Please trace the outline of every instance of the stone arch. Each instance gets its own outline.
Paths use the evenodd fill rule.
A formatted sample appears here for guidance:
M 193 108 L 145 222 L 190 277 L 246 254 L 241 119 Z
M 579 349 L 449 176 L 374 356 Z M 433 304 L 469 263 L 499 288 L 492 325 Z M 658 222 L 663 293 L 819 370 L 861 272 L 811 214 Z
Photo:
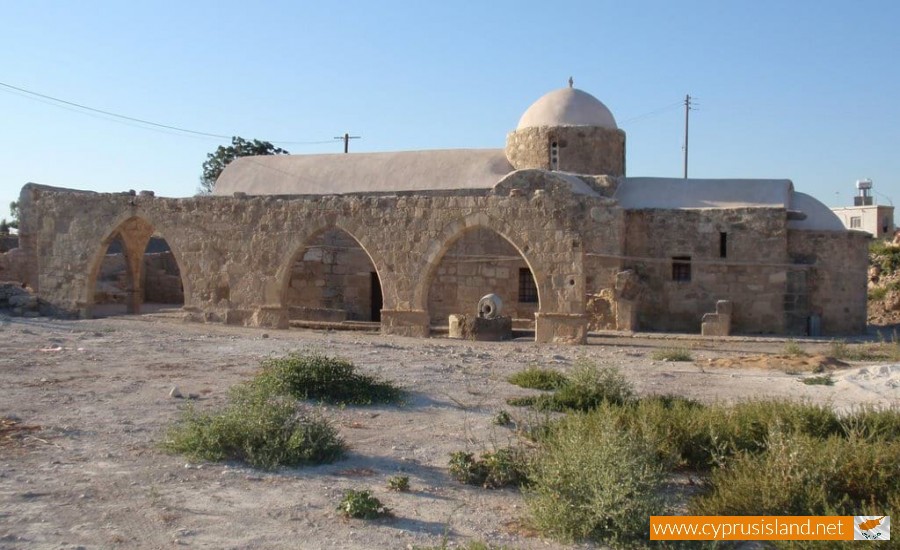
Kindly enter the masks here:
M 550 294 L 547 290 L 549 282 L 544 269 L 534 261 L 529 253 L 531 246 L 509 236 L 513 233 L 511 228 L 483 213 L 477 213 L 455 221 L 449 224 L 429 247 L 424 257 L 424 264 L 414 295 L 414 303 L 416 308 L 428 311 L 429 299 L 429 293 L 431 285 L 441 263 L 450 249 L 461 239 L 466 235 L 477 229 L 484 229 L 494 234 L 510 245 L 522 259 L 530 271 L 534 280 L 538 297 L 539 311 L 545 309 L 545 300 Z
M 82 316 L 90 317 L 95 303 L 95 291 L 100 270 L 109 247 L 117 238 L 123 242 L 123 254 L 126 264 L 126 274 L 130 291 L 134 294 L 128 302 L 128 313 L 138 313 L 143 299 L 143 291 L 141 285 L 144 255 L 148 242 L 153 235 L 159 235 L 168 245 L 178 269 L 183 292 L 184 306 L 189 305 L 191 295 L 190 282 L 185 271 L 179 244 L 167 238 L 168 231 L 162 231 L 148 216 L 129 213 L 116 218 L 95 249 L 88 266 L 88 272 L 81 299 Z
M 317 240 L 324 237 L 346 237 L 362 251 L 375 280 L 370 280 L 368 288 L 372 292 L 366 299 L 368 306 L 365 315 L 355 307 L 342 308 L 351 318 L 346 320 L 358 320 L 351 317 L 362 317 L 362 320 L 381 321 L 381 312 L 389 298 L 387 291 L 390 282 L 385 280 L 381 263 L 371 252 L 373 245 L 367 239 L 358 237 L 356 232 L 339 223 L 329 223 L 318 227 L 290 245 L 276 275 L 276 280 L 278 296 L 277 301 L 290 317 L 292 284 L 294 269 L 314 247 Z M 346 285 L 352 274 L 343 274 L 342 284 Z M 324 251 L 330 247 L 327 243 L 320 247 Z M 341 320 L 324 318 L 321 320 Z M 362 277 L 357 273 L 355 279 Z M 332 247 L 339 243 L 331 243 Z M 335 259 L 335 266 L 339 263 Z M 329 254 L 334 254 L 333 249 Z

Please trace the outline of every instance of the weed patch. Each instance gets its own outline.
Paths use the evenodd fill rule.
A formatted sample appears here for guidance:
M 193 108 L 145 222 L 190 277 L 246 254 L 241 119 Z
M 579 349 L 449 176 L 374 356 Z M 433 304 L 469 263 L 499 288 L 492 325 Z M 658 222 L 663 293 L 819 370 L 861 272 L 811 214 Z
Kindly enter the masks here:
M 527 482 L 527 466 L 528 462 L 524 450 L 516 448 L 503 448 L 493 452 L 483 453 L 480 458 L 476 459 L 473 454 L 460 451 L 452 453 L 449 463 L 449 471 L 452 477 L 461 483 L 489 488 L 499 488 L 509 486 L 521 486 Z
M 861 344 L 849 344 L 841 340 L 835 340 L 830 343 L 828 355 L 837 359 L 853 361 L 879 361 L 883 360 L 896 361 L 900 360 L 900 342 L 894 337 L 890 342 L 886 341 Z
M 505 410 L 500 409 L 492 419 L 492 424 L 500 426 L 508 426 L 513 423 L 511 415 Z
M 808 385 L 818 385 L 833 386 L 835 382 L 833 378 L 830 373 L 824 375 L 802 378 L 800 380 L 803 384 Z
M 530 406 L 539 411 L 585 411 L 593 409 L 603 403 L 609 403 L 622 405 L 632 400 L 634 392 L 632 386 L 617 368 L 611 367 L 598 367 L 590 361 L 581 359 L 576 364 L 568 380 L 552 394 L 507 399 L 507 403 L 513 406 Z
M 792 340 L 791 340 L 786 343 L 783 351 L 784 355 L 792 357 L 804 357 L 809 356 L 798 343 Z
M 337 509 L 341 513 L 346 517 L 350 518 L 371 520 L 376 519 L 390 515 L 390 509 L 385 506 L 367 490 L 356 490 L 350 489 L 344 495 Z
M 364 405 L 379 403 L 396 403 L 402 398 L 404 392 L 392 383 L 381 381 L 374 377 L 356 372 L 355 366 L 347 361 L 318 354 L 298 354 L 294 353 L 282 358 L 275 358 L 262 361 L 262 371 L 253 382 L 270 393 L 290 395 L 297 399 L 322 401 L 333 404 Z
M 210 413 L 200 413 L 189 407 L 179 422 L 168 431 L 163 447 L 169 451 L 183 454 L 196 459 L 213 461 L 236 460 L 261 468 L 329 463 L 341 458 L 345 450 L 345 446 L 336 429 L 329 421 L 308 408 L 300 407 L 292 400 L 283 396 L 272 396 L 250 390 L 244 385 L 232 391 L 231 402 L 221 409 Z
M 658 350 L 652 353 L 651 358 L 656 361 L 679 362 L 686 362 L 693 361 L 690 351 L 684 348 L 667 348 Z
M 512 384 L 525 388 L 543 390 L 555 390 L 563 386 L 567 381 L 566 377 L 562 374 L 556 371 L 531 366 L 510 376 L 507 380 Z
M 393 476 L 388 479 L 387 485 L 389 490 L 400 492 L 405 492 L 409 491 L 410 485 L 408 476 Z

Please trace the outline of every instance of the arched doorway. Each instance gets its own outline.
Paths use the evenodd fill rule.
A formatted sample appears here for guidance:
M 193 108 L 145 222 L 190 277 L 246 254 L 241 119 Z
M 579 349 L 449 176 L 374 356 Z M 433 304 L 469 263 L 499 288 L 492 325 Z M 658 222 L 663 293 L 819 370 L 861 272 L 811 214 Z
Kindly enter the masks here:
M 184 305 L 184 291 L 182 275 L 174 254 L 167 241 L 147 221 L 140 218 L 129 218 L 118 227 L 102 242 L 99 258 L 92 269 L 85 303 L 88 316 L 101 317 L 138 313 L 157 312 L 164 309 L 179 308 Z
M 352 235 L 338 228 L 331 228 L 320 233 L 309 241 L 296 256 L 285 288 L 283 302 L 292 321 L 334 322 L 354 321 L 380 322 L 383 303 L 381 282 L 374 265 L 366 251 Z
M 449 246 L 437 265 L 432 269 L 428 283 L 427 306 L 431 324 L 435 327 L 447 327 L 449 314 L 475 314 L 479 299 L 490 292 L 499 295 L 503 302 L 503 315 L 511 317 L 516 328 L 534 328 L 534 313 L 539 310 L 539 296 L 533 273 L 525 260 L 515 247 L 500 234 L 488 228 L 476 226 L 465 232 Z

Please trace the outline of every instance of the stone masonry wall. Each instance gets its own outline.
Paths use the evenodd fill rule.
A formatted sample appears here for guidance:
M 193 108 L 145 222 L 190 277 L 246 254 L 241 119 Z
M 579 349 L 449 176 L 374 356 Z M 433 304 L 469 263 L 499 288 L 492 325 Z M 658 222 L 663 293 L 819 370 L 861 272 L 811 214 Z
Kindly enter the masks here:
M 792 296 L 787 296 L 785 302 L 785 315 L 791 325 L 790 333 L 805 334 L 807 316 L 813 313 L 820 316 L 822 335 L 865 333 L 866 327 L 867 279 L 865 267 L 868 263 L 868 247 L 869 235 L 863 232 L 802 231 L 792 230 L 788 232 L 788 251 L 792 261 L 798 265 L 798 272 L 805 273 L 805 294 L 809 297 L 805 304 Z
M 608 198 L 574 195 L 562 185 L 543 190 L 509 185 L 509 189 L 326 196 L 288 196 L 160 198 L 148 192 L 103 194 L 27 184 L 20 195 L 20 245 L 17 263 L 24 279 L 49 305 L 89 317 L 95 304 L 96 283 L 109 243 L 121 236 L 126 271 L 134 282 L 128 289 L 128 311 L 139 312 L 147 283 L 142 257 L 153 234 L 166 239 L 179 270 L 187 319 L 253 326 L 288 327 L 295 263 L 319 235 L 334 228 L 347 232 L 366 254 L 380 277 L 383 296 L 380 325 L 385 333 L 425 337 L 434 313 L 432 282 L 441 285 L 456 252 L 453 247 L 473 231 L 484 231 L 512 247 L 532 269 L 541 305 L 534 315 L 537 342 L 583 343 L 587 329 L 586 296 L 621 291 L 627 293 L 625 308 L 615 313 L 618 327 L 699 332 L 701 315 L 714 311 L 717 299 L 733 302 L 733 330 L 745 333 L 782 333 L 795 329 L 806 312 L 821 312 L 825 332 L 861 332 L 865 325 L 866 241 L 858 233 L 788 232 L 785 209 L 771 208 L 624 211 Z M 690 281 L 673 281 L 673 256 L 690 256 Z M 720 256 L 722 233 L 726 234 L 725 257 Z
M 740 333 L 781 333 L 784 328 L 783 304 L 787 279 L 790 268 L 787 252 L 786 212 L 782 209 L 745 208 L 741 209 L 658 210 L 654 209 L 629 211 L 627 215 L 625 265 L 635 269 L 642 286 L 638 309 L 638 322 L 640 330 L 699 332 L 702 315 L 714 311 L 717 300 L 733 301 L 732 329 Z M 690 281 L 673 280 L 673 257 L 690 257 Z M 721 233 L 725 233 L 725 258 L 720 255 Z
M 511 132 L 507 135 L 506 156 L 515 169 L 551 169 L 550 154 L 551 143 L 557 143 L 558 164 L 556 170 L 582 174 L 601 174 L 611 176 L 625 176 L 625 133 L 621 130 L 582 126 L 569 127 L 539 127 L 525 128 Z
M 89 316 L 92 308 L 94 283 L 107 246 L 115 234 L 122 234 L 128 258 L 139 254 L 154 233 L 166 239 L 180 268 L 185 296 L 185 311 L 194 319 L 257 326 L 287 326 L 288 310 L 285 300 L 296 258 L 314 237 L 331 227 L 347 231 L 367 251 L 383 281 L 382 330 L 389 333 L 427 336 L 430 316 L 427 310 L 428 287 L 443 256 L 460 235 L 480 226 L 499 233 L 521 251 L 531 265 L 541 298 L 541 310 L 535 315 L 538 341 L 583 342 L 586 327 L 583 255 L 571 245 L 580 241 L 582 215 L 593 199 L 562 192 L 505 196 L 484 192 L 322 196 L 196 197 L 184 199 L 159 198 L 145 192 L 108 194 L 67 190 L 28 184 L 20 194 L 23 242 L 29 255 L 30 273 L 41 296 L 59 307 Z

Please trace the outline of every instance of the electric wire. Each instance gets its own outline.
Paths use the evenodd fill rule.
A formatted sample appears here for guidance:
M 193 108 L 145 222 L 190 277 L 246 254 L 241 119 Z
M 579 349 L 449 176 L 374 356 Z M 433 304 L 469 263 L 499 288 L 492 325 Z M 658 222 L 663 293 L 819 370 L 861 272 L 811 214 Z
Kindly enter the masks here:
M 55 97 L 23 88 L 6 83 L 0 81 L 0 87 L 11 93 L 49 105 L 102 119 L 99 115 L 110 117 L 116 122 L 123 121 L 128 125 L 140 128 L 144 126 L 137 126 L 133 123 L 154 127 L 144 129 L 160 129 L 209 138 L 224 139 L 230 140 L 233 136 L 195 130 L 177 126 L 155 122 L 88 106 L 83 104 Z M 276 140 L 271 143 L 294 145 L 304 145 L 327 144 L 333 143 L 333 140 L 304 141 L 294 141 Z

